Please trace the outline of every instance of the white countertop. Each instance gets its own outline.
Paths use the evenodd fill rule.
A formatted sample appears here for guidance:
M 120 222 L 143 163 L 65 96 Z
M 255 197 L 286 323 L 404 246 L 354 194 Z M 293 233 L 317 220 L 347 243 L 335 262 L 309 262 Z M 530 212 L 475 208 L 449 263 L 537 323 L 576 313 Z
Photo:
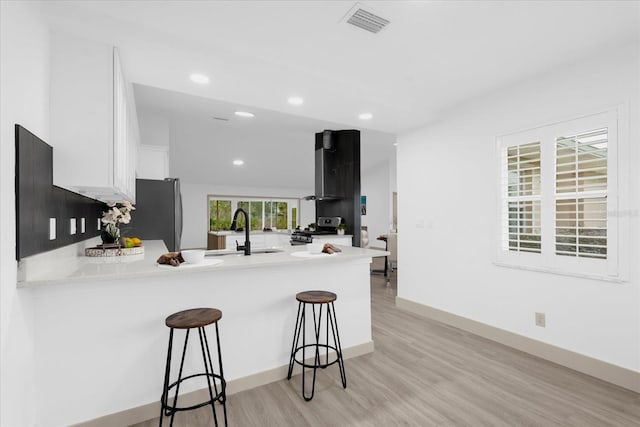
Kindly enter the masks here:
M 211 255 L 215 254 L 220 256 L 208 256 L 204 259 L 223 259 L 222 263 L 211 265 L 207 263 L 188 268 L 184 265 L 172 268 L 158 266 L 156 261 L 162 254 L 167 252 L 166 247 L 162 241 L 144 241 L 145 254 L 139 255 L 112 257 L 95 257 L 77 256 L 65 264 L 65 268 L 55 268 L 29 275 L 30 279 L 18 282 L 18 287 L 30 288 L 74 282 L 85 282 L 171 274 L 184 274 L 196 272 L 281 266 L 304 263 L 333 263 L 361 258 L 369 258 L 382 255 L 379 250 L 373 250 L 347 246 L 339 246 L 343 251 L 335 256 L 301 257 L 291 255 L 292 253 L 306 250 L 304 246 L 290 246 L 279 248 L 283 252 L 269 253 L 256 253 L 246 257 L 240 252 L 229 250 L 211 250 L 206 252 Z

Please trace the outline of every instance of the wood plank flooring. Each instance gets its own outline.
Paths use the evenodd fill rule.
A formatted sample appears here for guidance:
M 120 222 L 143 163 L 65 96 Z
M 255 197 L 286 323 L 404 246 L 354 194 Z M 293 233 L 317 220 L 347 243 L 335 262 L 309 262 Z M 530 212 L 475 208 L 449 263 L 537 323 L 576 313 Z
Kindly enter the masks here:
M 640 395 L 449 326 L 396 309 L 394 302 L 396 292 L 395 277 L 388 285 L 382 275 L 371 275 L 374 353 L 345 361 L 347 390 L 341 388 L 337 364 L 318 372 L 315 399 L 306 403 L 300 395 L 301 376 L 297 375 L 290 381 L 284 380 L 229 396 L 227 404 L 230 426 L 459 426 L 617 426 L 640 426 Z M 210 406 L 194 411 L 176 414 L 175 426 L 198 426 L 213 425 Z M 157 418 L 135 426 L 140 427 L 154 426 L 159 423 Z M 338 312 L 338 322 L 350 321 Z

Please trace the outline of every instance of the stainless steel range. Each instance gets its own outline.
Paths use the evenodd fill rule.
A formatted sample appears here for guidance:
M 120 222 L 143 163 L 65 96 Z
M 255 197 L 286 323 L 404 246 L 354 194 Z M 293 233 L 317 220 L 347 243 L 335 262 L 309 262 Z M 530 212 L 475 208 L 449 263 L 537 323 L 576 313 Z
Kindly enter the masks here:
M 301 245 L 308 244 L 313 242 L 313 236 L 326 235 L 333 235 L 337 234 L 337 227 L 342 221 L 342 217 L 319 217 L 317 221 L 317 227 L 315 231 L 307 230 L 298 230 L 293 232 L 291 236 L 291 245 Z

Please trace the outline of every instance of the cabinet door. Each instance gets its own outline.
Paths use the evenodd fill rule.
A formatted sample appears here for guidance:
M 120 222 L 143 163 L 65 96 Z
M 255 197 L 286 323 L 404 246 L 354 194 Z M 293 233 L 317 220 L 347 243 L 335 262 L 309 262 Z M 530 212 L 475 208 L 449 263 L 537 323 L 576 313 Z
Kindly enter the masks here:
M 278 247 L 286 247 L 291 245 L 291 235 L 289 234 L 284 234 L 284 233 L 278 235 Z
M 281 246 L 279 244 L 278 234 L 268 234 L 268 233 L 264 235 L 264 240 L 265 240 L 264 244 L 266 248 L 269 248 Z
M 122 71 L 120 62 L 117 51 L 114 47 L 113 52 L 113 76 L 114 82 L 113 86 L 114 94 L 114 102 L 113 106 L 114 110 L 114 141 L 113 145 L 114 157 L 113 179 L 115 190 L 126 195 L 128 187 L 127 171 L 128 167 L 127 162 L 128 154 L 127 143 L 129 124 L 129 115 L 127 102 L 126 85 Z
M 113 192 L 113 122 L 114 118 L 113 93 L 113 47 L 108 45 L 77 38 L 63 33 L 52 32 L 51 36 L 50 79 L 51 90 L 50 109 L 51 120 L 50 143 L 54 148 L 53 154 L 54 162 L 54 185 L 93 197 L 97 194 Z
M 130 197 L 131 201 L 135 203 L 136 197 L 136 174 L 138 162 L 138 153 L 140 141 L 137 115 L 132 85 L 128 82 L 127 87 L 127 101 L 129 116 L 128 124 L 127 149 L 127 175 L 127 190 L 126 194 Z M 164 177 L 168 176 L 168 172 Z
M 117 50 L 112 46 L 53 32 L 51 40 L 51 140 L 54 147 L 54 184 L 103 201 L 135 201 L 135 152 L 130 148 L 137 138 L 137 120 L 131 91 L 127 87 Z

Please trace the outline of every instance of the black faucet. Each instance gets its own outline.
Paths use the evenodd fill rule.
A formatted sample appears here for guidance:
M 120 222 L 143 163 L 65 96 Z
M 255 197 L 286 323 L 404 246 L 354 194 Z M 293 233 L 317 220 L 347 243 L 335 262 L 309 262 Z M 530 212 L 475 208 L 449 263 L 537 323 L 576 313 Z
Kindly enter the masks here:
M 237 218 L 239 213 L 242 213 L 244 215 L 245 223 L 244 232 L 245 230 L 245 241 L 244 245 L 238 245 L 238 242 L 236 240 L 236 247 L 237 251 L 244 250 L 244 255 L 251 255 L 249 235 L 249 231 L 250 225 L 248 215 L 246 211 L 239 207 L 234 213 L 231 225 L 230 230 L 235 231 L 237 228 Z

